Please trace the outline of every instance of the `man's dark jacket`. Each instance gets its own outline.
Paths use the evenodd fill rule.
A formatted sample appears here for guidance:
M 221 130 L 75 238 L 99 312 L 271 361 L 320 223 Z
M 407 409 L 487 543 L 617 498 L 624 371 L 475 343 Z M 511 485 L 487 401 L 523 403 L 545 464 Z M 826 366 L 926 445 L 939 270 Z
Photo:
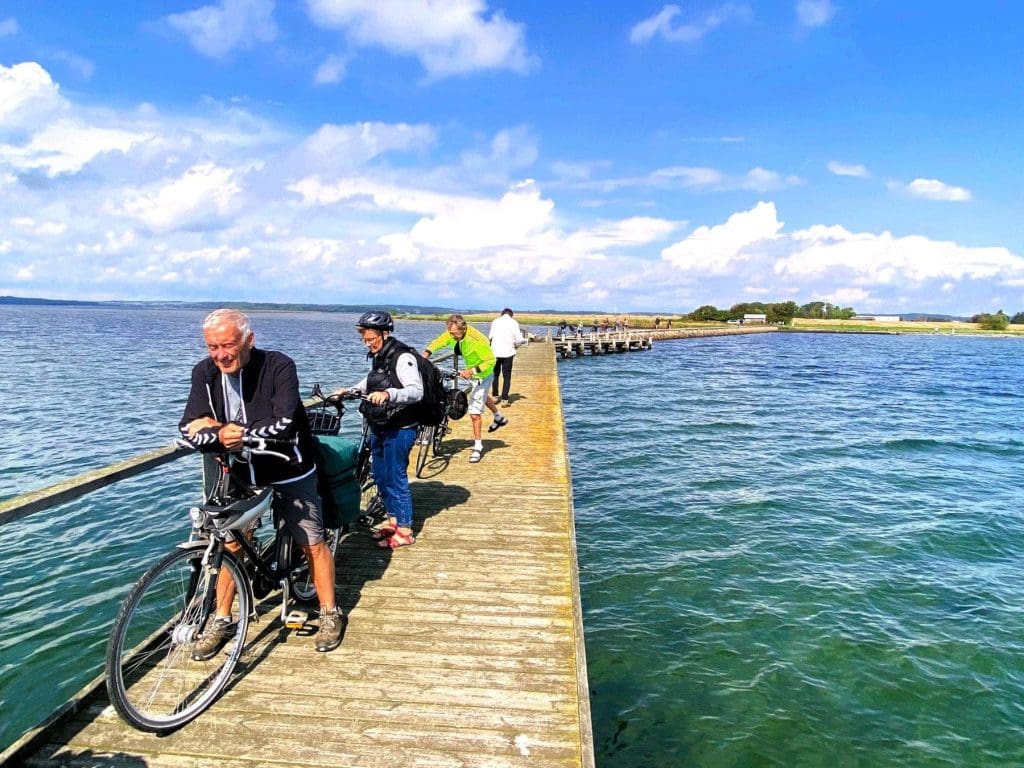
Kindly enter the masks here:
M 289 463 L 276 457 L 255 455 L 249 465 L 236 461 L 235 469 L 247 468 L 248 482 L 257 486 L 300 478 L 315 468 L 315 449 L 305 410 L 300 398 L 296 368 L 293 360 L 283 353 L 252 348 L 249 361 L 240 372 L 242 390 L 243 412 L 236 418 L 229 418 L 224 390 L 224 376 L 208 356 L 193 367 L 190 393 L 179 427 L 183 438 L 202 452 L 224 452 L 225 448 L 218 439 L 218 427 L 204 428 L 189 439 L 186 425 L 198 418 L 211 417 L 223 424 L 233 422 L 243 426 L 246 434 L 265 438 L 288 439 L 298 435 L 298 445 L 287 450 L 276 447 L 271 449 L 293 456 Z

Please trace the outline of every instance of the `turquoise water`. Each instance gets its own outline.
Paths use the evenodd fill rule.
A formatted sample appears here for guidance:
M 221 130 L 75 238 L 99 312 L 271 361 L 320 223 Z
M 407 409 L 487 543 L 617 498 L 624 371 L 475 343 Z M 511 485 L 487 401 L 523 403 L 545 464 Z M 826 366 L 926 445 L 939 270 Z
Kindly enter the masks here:
M 1024 346 L 1018 339 L 774 334 L 665 343 L 629 359 L 572 360 L 560 363 L 573 470 L 582 591 L 597 759 L 601 766 L 1003 766 L 1024 764 L 1019 728 L 1024 700 L 1024 596 L 1020 576 L 1024 521 L 1021 516 L 1024 400 L 1019 392 Z
M 1004 766 L 1024 763 L 1018 732 L 1024 699 L 1023 590 L 1018 573 L 1024 539 L 1021 509 L 1024 344 L 1019 339 L 773 334 L 659 343 L 651 352 L 559 362 L 572 464 L 595 742 L 598 766 Z M 0 434 L 0 499 L 168 443 L 183 406 L 190 366 L 203 352 L 197 332 L 202 311 L 0 307 Z M 128 584 L 153 557 L 179 538 L 196 488 L 197 464 L 186 459 L 61 508 L 3 527 L 4 551 L 0 562 L 0 748 L 99 672 L 109 623 Z M 306 314 L 254 315 L 258 344 L 288 350 L 298 362 L 303 385 L 352 383 L 363 371 L 362 354 L 349 316 Z M 400 338 L 421 345 L 440 329 L 439 323 L 409 323 L 399 326 Z

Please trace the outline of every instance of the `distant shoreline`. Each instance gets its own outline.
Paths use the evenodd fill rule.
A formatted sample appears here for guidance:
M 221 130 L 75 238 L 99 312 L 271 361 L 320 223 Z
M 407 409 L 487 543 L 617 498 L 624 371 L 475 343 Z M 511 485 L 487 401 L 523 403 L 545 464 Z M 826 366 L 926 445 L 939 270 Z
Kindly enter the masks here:
M 380 306 L 376 304 L 341 305 L 253 302 L 140 301 L 89 301 L 0 296 L 0 306 L 33 306 L 123 309 L 188 309 L 209 311 L 225 306 L 253 312 L 302 312 L 359 313 Z M 962 335 L 1000 337 L 1024 337 L 1024 325 L 1011 325 L 1004 331 L 982 330 L 976 323 L 944 320 L 920 320 L 892 322 L 853 320 L 818 320 L 795 318 L 791 326 L 778 326 L 782 332 L 843 333 L 886 335 L 916 334 L 921 335 Z M 628 330 L 650 331 L 657 335 L 660 331 L 687 328 L 718 328 L 727 326 L 722 322 L 701 322 L 684 319 L 684 315 L 633 313 L 522 311 L 514 315 L 522 325 L 553 327 L 564 321 L 573 329 L 581 323 L 586 332 L 606 318 L 613 324 L 618 320 L 628 321 Z M 389 308 L 402 320 L 442 321 L 450 314 L 460 312 L 469 323 L 487 323 L 499 314 L 499 310 L 456 310 L 448 308 L 392 304 Z M 654 327 L 655 319 L 660 319 L 659 329 Z M 671 328 L 665 326 L 670 320 Z

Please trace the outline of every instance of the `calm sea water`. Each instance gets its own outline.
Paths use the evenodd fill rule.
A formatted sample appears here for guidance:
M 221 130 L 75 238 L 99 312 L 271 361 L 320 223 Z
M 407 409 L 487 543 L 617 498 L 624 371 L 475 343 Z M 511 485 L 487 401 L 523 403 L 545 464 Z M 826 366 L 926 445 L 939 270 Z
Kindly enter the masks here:
M 1024 701 L 1022 458 L 1024 342 L 1009 339 L 772 334 L 659 343 L 651 352 L 559 363 L 572 464 L 596 753 L 599 766 L 1000 766 L 1024 764 L 1018 732 Z M 169 443 L 184 403 L 190 366 L 203 352 L 197 330 L 202 311 L 0 307 L 0 499 Z M 183 532 L 182 513 L 196 493 L 197 463 L 186 460 L 4 528 L 0 580 L 0 748 L 100 672 L 109 623 L 130 581 Z M 352 383 L 364 369 L 351 315 L 253 314 L 259 345 L 287 350 L 297 360 L 303 386 Z M 440 323 L 406 323 L 398 328 L 400 338 L 421 345 L 440 330 Z

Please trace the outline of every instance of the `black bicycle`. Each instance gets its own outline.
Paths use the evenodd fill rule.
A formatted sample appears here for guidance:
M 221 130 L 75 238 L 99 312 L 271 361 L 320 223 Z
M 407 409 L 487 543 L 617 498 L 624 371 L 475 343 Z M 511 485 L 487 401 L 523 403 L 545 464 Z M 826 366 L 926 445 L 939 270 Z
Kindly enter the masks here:
M 275 589 L 281 589 L 281 619 L 288 628 L 301 628 L 307 614 L 290 610 L 290 600 L 306 604 L 317 597 L 305 557 L 276 513 L 272 514 L 273 536 L 264 541 L 253 531 L 271 508 L 273 488 L 250 487 L 229 472 L 227 456 L 215 457 L 218 475 L 207 487 L 205 502 L 189 511 L 192 522 L 190 537 L 143 574 L 124 601 L 115 620 L 106 655 L 105 682 L 113 706 L 124 720 L 141 731 L 167 733 L 192 720 L 213 702 L 228 683 L 243 650 L 250 620 L 256 617 L 255 602 Z M 231 615 L 237 616 L 234 634 L 228 639 L 223 652 L 200 661 L 193 652 L 198 639 L 213 624 L 219 580 L 228 579 L 235 589 Z M 286 460 L 290 457 L 274 449 L 290 450 L 296 440 L 276 440 L 245 436 L 241 453 L 277 456 Z M 327 542 L 333 555 L 337 546 L 339 530 L 327 530 Z M 238 543 L 242 550 L 237 555 L 225 547 L 229 540 Z
M 415 475 L 421 477 L 431 455 L 437 458 L 449 458 L 442 450 L 443 439 L 452 433 L 450 419 L 458 419 L 465 415 L 465 395 L 459 387 L 459 371 L 456 367 L 451 370 L 441 370 L 440 374 L 447 384 L 449 396 L 441 421 L 436 425 L 421 425 L 418 430 L 416 439 L 417 451 Z M 453 365 L 457 366 L 457 357 Z

